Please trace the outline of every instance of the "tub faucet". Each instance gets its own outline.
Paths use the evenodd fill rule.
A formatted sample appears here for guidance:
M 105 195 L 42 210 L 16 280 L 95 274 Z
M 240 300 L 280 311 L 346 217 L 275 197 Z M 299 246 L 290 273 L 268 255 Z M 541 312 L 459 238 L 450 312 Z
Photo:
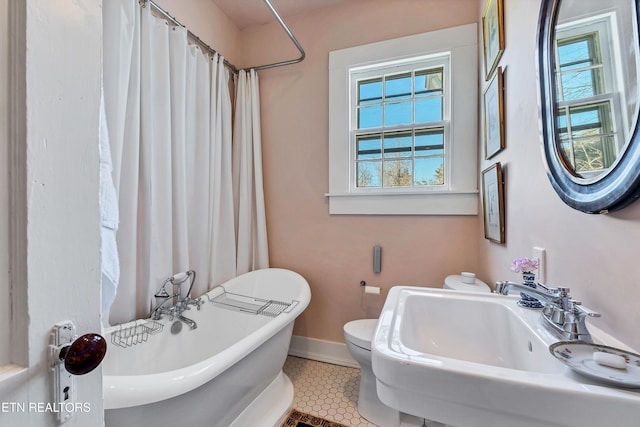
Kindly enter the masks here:
M 183 316 L 182 314 L 177 314 L 175 317 L 179 320 L 188 325 L 191 330 L 198 328 L 196 322 L 191 319 L 188 318 Z
M 155 307 L 151 309 L 150 316 L 153 320 L 157 320 L 161 319 L 162 315 L 165 314 L 173 316 L 173 314 L 175 311 L 175 306 L 165 306 L 168 301 L 172 298 L 167 294 L 166 296 L 160 293 L 153 295 L 157 299 L 162 299 L 162 301 L 155 306 Z
M 204 302 L 200 297 L 196 299 L 192 299 L 190 295 L 195 279 L 195 271 L 191 270 L 184 273 L 177 274 L 165 280 L 159 292 L 154 295 L 154 298 L 162 300 L 155 307 L 151 309 L 150 316 L 153 320 L 160 320 L 163 315 L 167 315 L 172 319 L 176 318 L 186 324 L 192 329 L 198 328 L 196 322 L 182 315 L 183 312 L 190 309 L 189 305 L 195 305 L 199 311 Z M 185 296 L 182 296 L 181 288 L 183 283 L 190 279 L 190 286 Z M 172 294 L 169 294 L 166 289 L 167 285 L 173 286 Z M 170 306 L 166 305 L 169 301 L 173 302 Z
M 544 306 L 541 313 L 542 323 L 552 332 L 561 339 L 570 340 L 593 341 L 585 323 L 586 317 L 600 317 L 600 314 L 590 310 L 582 306 L 580 301 L 573 300 L 570 295 L 570 288 L 566 287 L 562 287 L 550 288 L 538 282 L 535 289 L 525 285 L 508 281 L 496 282 L 496 287 L 495 292 L 499 294 L 506 295 L 512 290 L 516 290 L 538 299 L 542 301 Z

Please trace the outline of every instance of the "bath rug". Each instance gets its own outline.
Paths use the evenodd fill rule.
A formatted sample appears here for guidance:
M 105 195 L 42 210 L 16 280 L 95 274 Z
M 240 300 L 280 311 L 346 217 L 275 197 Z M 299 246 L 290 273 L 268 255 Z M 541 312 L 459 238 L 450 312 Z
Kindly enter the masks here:
M 309 414 L 298 411 L 294 409 L 290 413 L 285 421 L 282 425 L 282 427 L 348 427 L 346 425 L 331 421 Z

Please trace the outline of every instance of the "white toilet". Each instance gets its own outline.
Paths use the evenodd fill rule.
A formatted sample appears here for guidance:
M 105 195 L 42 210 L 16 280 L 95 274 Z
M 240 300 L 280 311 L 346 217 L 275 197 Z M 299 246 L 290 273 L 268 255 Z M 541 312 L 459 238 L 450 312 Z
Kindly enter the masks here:
M 376 389 L 376 380 L 372 368 L 371 342 L 378 319 L 361 319 L 348 322 L 343 326 L 346 345 L 351 355 L 361 367 L 361 374 L 358 401 L 358 411 L 362 417 L 375 424 L 386 427 L 396 427 L 400 426 L 400 412 L 385 405 L 379 400 Z
M 361 319 L 348 322 L 343 327 L 346 346 L 352 356 L 361 367 L 361 376 L 358 401 L 358 411 L 362 417 L 375 424 L 386 427 L 400 427 L 400 412 L 387 406 L 379 400 L 376 389 L 376 380 L 372 368 L 371 342 L 378 319 Z M 470 292 L 491 292 L 488 285 L 475 277 L 473 273 L 464 272 L 459 275 L 450 275 L 445 280 L 442 288 Z

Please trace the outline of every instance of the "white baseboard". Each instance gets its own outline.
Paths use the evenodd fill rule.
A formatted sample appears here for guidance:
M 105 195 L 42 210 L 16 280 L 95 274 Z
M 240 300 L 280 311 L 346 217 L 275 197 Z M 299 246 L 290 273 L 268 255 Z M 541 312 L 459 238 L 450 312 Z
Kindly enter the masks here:
M 304 358 L 343 366 L 359 368 L 358 364 L 351 356 L 345 344 L 341 343 L 293 335 L 291 341 L 289 349 L 289 355 L 300 357 Z

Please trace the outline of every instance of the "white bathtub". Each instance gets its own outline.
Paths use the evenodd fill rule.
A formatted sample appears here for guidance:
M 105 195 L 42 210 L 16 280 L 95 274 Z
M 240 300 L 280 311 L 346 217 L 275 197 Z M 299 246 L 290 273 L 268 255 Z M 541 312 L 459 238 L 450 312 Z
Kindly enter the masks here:
M 183 425 L 196 427 L 259 426 L 275 426 L 287 413 L 293 403 L 293 389 L 290 381 L 282 372 L 290 341 L 295 318 L 306 308 L 310 300 L 310 291 L 307 281 L 296 273 L 282 269 L 264 269 L 245 274 L 231 280 L 203 296 L 206 302 L 199 311 L 194 307 L 182 314 L 197 323 L 197 328 L 191 331 L 185 324 L 177 335 L 171 333 L 172 322 L 165 318 L 160 321 L 164 326 L 161 332 L 148 336 L 147 341 L 125 348 L 113 345 L 111 341 L 125 325 L 108 328 L 105 332 L 109 345 L 103 368 L 103 381 L 106 427 L 168 426 Z M 230 310 L 208 301 L 224 292 L 249 296 L 256 298 L 294 303 L 275 317 Z

